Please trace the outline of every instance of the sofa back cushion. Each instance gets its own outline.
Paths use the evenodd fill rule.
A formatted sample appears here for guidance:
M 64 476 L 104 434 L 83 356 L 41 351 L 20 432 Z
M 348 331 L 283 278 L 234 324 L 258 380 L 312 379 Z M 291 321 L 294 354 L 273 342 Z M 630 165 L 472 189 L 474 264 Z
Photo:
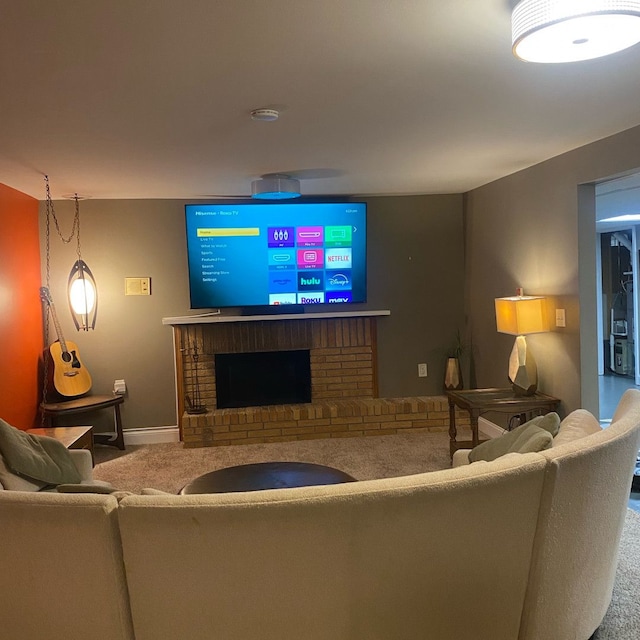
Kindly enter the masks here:
M 577 409 L 564 418 L 561 423 L 557 434 L 553 440 L 552 447 L 556 447 L 578 439 L 591 434 L 599 432 L 602 428 L 597 419 L 589 411 L 582 409 Z
M 117 501 L 112 496 L 94 495 L 66 495 L 42 492 L 0 491 L 0 565 L 3 575 L 0 585 L 0 637 L 16 639 L 46 638 L 50 640 L 133 640 L 129 605 L 117 521 Z
M 130 496 L 120 503 L 120 522 L 136 640 L 210 640 L 217 637 L 229 640 L 300 638 L 307 640 L 356 640 L 379 638 L 473 638 L 477 640 L 512 640 L 517 637 L 544 472 L 544 462 L 538 453 L 419 475 L 327 486 L 224 494 L 181 496 Z
M 542 638 L 588 638 L 600 624 L 610 602 L 617 561 L 617 551 L 626 511 L 633 469 L 640 442 L 640 390 L 632 389 L 625 392 L 609 427 L 540 453 L 548 461 L 530 577 L 519 640 L 532 640 Z

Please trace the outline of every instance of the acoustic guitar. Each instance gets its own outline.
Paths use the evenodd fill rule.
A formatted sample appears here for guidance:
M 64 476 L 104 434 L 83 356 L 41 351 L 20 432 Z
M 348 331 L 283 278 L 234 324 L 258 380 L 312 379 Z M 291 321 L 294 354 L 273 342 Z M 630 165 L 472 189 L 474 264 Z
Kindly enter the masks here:
M 42 301 L 47 303 L 53 320 L 58 340 L 50 345 L 44 353 L 44 358 L 49 358 L 48 377 L 49 388 L 53 389 L 62 396 L 69 397 L 75 397 L 83 395 L 91 389 L 92 383 L 91 376 L 80 360 L 77 345 L 70 341 L 65 341 L 57 316 L 51 295 L 47 287 L 40 287 L 40 293 Z

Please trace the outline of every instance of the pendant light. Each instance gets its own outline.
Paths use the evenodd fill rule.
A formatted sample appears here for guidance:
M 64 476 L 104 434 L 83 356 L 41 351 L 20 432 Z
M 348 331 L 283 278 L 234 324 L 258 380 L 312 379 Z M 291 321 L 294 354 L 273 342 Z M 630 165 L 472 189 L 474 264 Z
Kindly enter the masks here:
M 79 198 L 77 192 L 74 196 L 75 206 L 75 218 L 77 222 L 77 249 L 77 259 L 71 269 L 68 280 L 67 291 L 69 306 L 73 320 L 77 330 L 87 331 L 95 328 L 97 312 L 97 286 L 93 274 L 82 258 L 80 244 L 80 225 Z
M 77 330 L 87 331 L 95 328 L 98 298 L 96 281 L 91 270 L 82 258 L 80 239 L 80 213 L 79 202 L 80 198 L 76 192 L 72 197 L 75 203 L 75 211 L 72 229 L 68 237 L 62 235 L 51 197 L 48 176 L 45 176 L 46 190 L 46 284 L 49 289 L 50 271 L 50 220 L 53 219 L 57 233 L 64 244 L 68 244 L 75 236 L 77 258 L 72 266 L 67 283 L 67 296 L 72 319 Z
M 543 63 L 557 63 L 587 60 L 604 56 L 620 51 L 640 42 L 640 0 L 521 0 L 514 8 L 512 14 L 512 42 L 514 55 L 522 60 Z

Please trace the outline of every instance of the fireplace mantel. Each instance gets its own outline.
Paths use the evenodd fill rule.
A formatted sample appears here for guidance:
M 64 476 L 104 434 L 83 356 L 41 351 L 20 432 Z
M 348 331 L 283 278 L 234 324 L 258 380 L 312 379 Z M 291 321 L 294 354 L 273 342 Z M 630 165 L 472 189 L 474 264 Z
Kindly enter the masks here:
M 342 318 L 385 316 L 390 315 L 390 310 L 361 310 L 359 311 L 329 312 L 317 312 L 285 314 L 243 315 L 201 314 L 188 316 L 168 317 L 162 319 L 162 324 L 176 326 L 180 325 L 193 324 L 228 323 L 289 320 L 337 319 Z

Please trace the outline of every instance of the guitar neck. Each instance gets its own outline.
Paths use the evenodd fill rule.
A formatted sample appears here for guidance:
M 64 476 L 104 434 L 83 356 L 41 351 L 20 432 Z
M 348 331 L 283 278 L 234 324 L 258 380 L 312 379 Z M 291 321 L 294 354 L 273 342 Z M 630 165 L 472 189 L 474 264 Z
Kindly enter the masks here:
M 63 335 L 56 312 L 55 307 L 52 301 L 48 302 L 57 336 L 63 353 L 68 353 L 66 342 L 64 339 Z

